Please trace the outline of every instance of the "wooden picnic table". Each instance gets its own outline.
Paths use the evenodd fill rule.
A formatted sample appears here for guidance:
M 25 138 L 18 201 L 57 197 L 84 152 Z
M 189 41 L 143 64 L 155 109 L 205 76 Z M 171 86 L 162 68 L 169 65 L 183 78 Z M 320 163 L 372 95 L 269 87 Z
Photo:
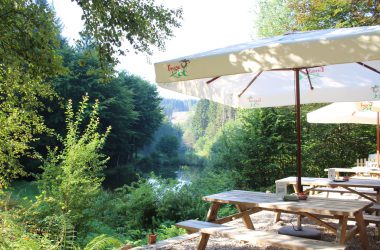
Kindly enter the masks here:
M 376 203 L 380 203 L 380 179 L 368 179 L 352 178 L 347 181 L 342 182 L 338 182 L 331 180 L 327 178 L 301 177 L 301 184 L 304 185 L 311 186 L 311 188 L 305 190 L 304 192 L 309 192 L 319 187 L 326 187 L 335 188 L 339 187 L 344 189 L 350 192 L 358 195 L 366 199 Z M 276 180 L 276 184 L 278 182 L 286 183 L 288 185 L 293 185 L 296 193 L 298 192 L 296 185 L 297 177 L 287 177 L 287 178 Z M 363 188 L 374 189 L 376 198 L 373 198 L 364 193 L 359 190 L 355 190 L 354 188 Z
M 340 173 L 346 173 L 358 175 L 368 175 L 372 177 L 379 178 L 380 178 L 380 169 L 378 168 L 359 167 L 355 167 L 351 168 L 335 168 L 324 169 L 325 172 L 327 172 L 331 169 L 335 170 L 336 179 L 340 177 Z
M 332 199 L 317 197 L 310 197 L 304 201 L 285 201 L 279 200 L 275 194 L 258 192 L 235 190 L 230 191 L 203 197 L 204 201 L 212 202 L 207 217 L 207 221 L 214 222 L 219 224 L 224 223 L 236 218 L 242 218 L 245 225 L 248 229 L 255 229 L 249 215 L 264 210 L 268 210 L 276 212 L 294 213 L 306 217 L 336 234 L 336 241 L 343 245 L 349 239 L 353 237 L 358 232 L 364 249 L 368 249 L 368 237 L 366 231 L 366 226 L 363 217 L 363 211 L 372 205 L 372 202 L 366 201 L 347 200 L 337 199 Z M 238 214 L 218 219 L 216 215 L 221 204 L 234 204 L 239 212 Z M 325 222 L 317 216 L 327 216 L 335 218 L 339 221 L 337 228 Z M 349 217 L 354 217 L 357 224 L 353 229 L 347 231 L 347 222 Z M 201 237 L 208 237 L 203 235 Z

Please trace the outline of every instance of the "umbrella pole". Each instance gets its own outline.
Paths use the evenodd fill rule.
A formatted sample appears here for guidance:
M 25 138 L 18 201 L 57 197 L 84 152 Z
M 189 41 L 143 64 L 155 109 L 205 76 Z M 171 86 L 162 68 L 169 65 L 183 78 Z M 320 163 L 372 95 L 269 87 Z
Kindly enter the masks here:
M 303 192 L 302 186 L 301 183 L 302 170 L 301 155 L 302 157 L 301 148 L 301 126 L 300 111 L 301 113 L 300 106 L 300 96 L 299 69 L 295 69 L 295 76 L 296 102 L 296 120 L 297 140 L 297 153 L 296 155 L 297 159 L 296 165 L 297 163 L 297 192 Z
M 376 158 L 377 162 L 377 167 L 380 167 L 379 163 L 380 159 L 379 160 L 380 148 L 380 135 L 379 122 L 380 124 L 379 120 L 380 120 L 379 116 L 379 112 L 377 112 L 377 131 L 376 129 L 377 137 L 377 154 Z

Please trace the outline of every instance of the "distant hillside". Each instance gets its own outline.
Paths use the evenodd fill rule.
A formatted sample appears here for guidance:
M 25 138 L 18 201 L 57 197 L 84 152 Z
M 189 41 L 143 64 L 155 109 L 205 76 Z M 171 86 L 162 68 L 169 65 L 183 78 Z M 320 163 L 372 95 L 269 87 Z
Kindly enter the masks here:
M 163 109 L 164 113 L 168 118 L 171 121 L 173 117 L 173 113 L 178 112 L 187 112 L 191 110 L 197 104 L 198 100 L 190 99 L 186 100 L 172 99 L 163 99 L 161 102 L 161 106 Z

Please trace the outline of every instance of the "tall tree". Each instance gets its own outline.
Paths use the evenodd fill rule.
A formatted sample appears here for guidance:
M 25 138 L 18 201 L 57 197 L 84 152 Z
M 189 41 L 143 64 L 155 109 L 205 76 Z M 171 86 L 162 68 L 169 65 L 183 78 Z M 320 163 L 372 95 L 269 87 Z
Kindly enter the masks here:
M 123 39 L 127 41 L 135 51 L 152 53 L 152 46 L 163 49 L 165 40 L 173 35 L 172 29 L 180 26 L 179 20 L 182 16 L 182 9 L 170 9 L 163 6 L 155 4 L 154 0 L 109 0 L 105 1 L 101 0 L 71 0 L 78 4 L 83 10 L 82 20 L 84 20 L 84 29 L 81 35 L 91 38 L 91 43 L 95 46 L 98 51 L 102 65 L 119 62 L 116 57 L 117 54 L 124 55 L 124 51 L 121 47 Z

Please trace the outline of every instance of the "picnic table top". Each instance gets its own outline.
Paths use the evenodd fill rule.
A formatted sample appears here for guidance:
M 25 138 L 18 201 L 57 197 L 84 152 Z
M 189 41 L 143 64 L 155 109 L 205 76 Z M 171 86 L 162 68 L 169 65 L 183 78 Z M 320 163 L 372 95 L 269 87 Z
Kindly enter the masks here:
M 342 173 L 363 173 L 376 174 L 380 174 L 380 168 L 376 168 L 362 167 L 354 167 L 352 168 L 333 168 L 325 169 L 323 170 L 327 172 L 329 169 L 333 169 L 337 172 Z
M 350 187 L 359 187 L 372 188 L 376 190 L 380 190 L 380 179 L 369 179 L 351 178 L 347 181 L 341 182 L 337 182 L 333 180 L 326 178 L 304 177 L 301 178 L 302 185 L 328 186 L 333 187 L 339 187 L 337 186 L 345 187 L 343 186 Z M 297 178 L 295 177 L 288 177 L 278 180 L 276 180 L 276 184 L 278 182 L 285 182 L 289 184 L 296 184 Z
M 258 207 L 276 211 L 280 210 L 285 211 L 289 211 L 298 213 L 302 212 L 321 215 L 329 215 L 352 216 L 357 212 L 363 210 L 372 205 L 373 202 L 365 201 L 334 199 L 317 197 L 310 197 L 304 201 L 285 201 L 279 200 L 275 194 L 269 193 L 235 190 L 224 192 L 203 197 L 203 200 L 210 202 L 229 204 L 242 205 L 249 207 Z

